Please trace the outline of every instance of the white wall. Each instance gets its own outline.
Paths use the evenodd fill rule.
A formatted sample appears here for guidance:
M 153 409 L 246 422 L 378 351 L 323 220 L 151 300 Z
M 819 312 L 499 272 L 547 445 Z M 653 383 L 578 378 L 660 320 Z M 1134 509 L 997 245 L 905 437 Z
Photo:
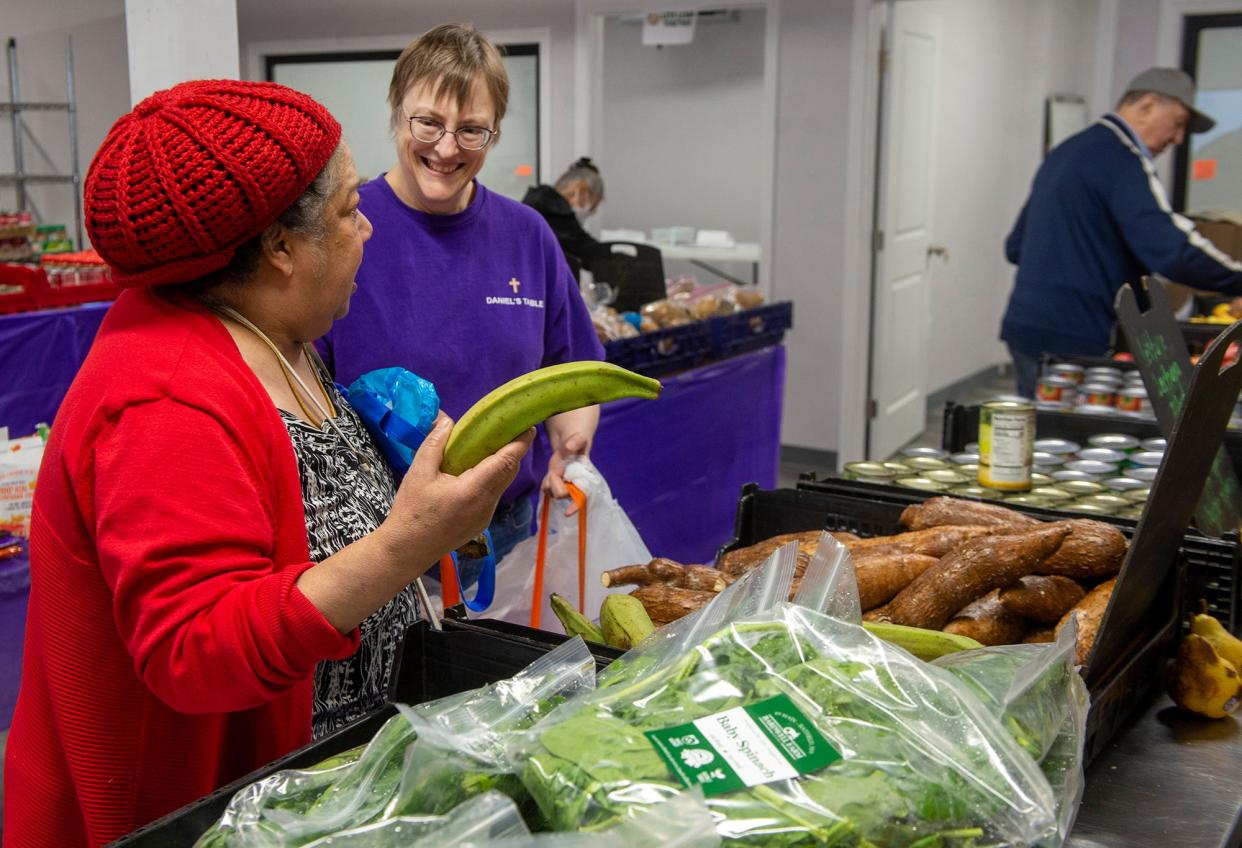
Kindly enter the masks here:
M 643 229 L 679 225 L 731 231 L 739 241 L 758 242 L 760 234 L 759 202 L 766 170 L 759 166 L 757 152 L 766 129 L 762 124 L 765 26 L 763 9 L 738 10 L 738 20 L 699 21 L 692 44 L 659 48 L 641 45 L 642 23 L 623 17 L 611 17 L 605 23 L 602 144 L 594 153 L 606 182 L 607 199 L 598 215 L 605 226 Z
M 60 0 L 47 5 L 25 4 L 19 14 L 7 12 L 0 21 L 0 36 L 17 38 L 21 97 L 28 101 L 63 101 L 65 97 L 64 41 L 67 34 L 73 37 L 78 115 L 79 166 L 84 180 L 91 158 L 115 119 L 130 109 L 123 0 Z M 22 116 L 28 130 L 22 143 L 26 171 L 69 173 L 71 162 L 67 120 L 65 113 L 26 113 Z M 74 206 L 70 187 L 63 185 L 28 186 L 28 194 L 46 222 L 67 224 L 72 238 Z M 13 171 L 12 133 L 6 116 L 0 135 L 0 173 Z M 13 187 L 0 187 L 0 208 L 13 208 L 17 199 Z M 0 71 L 4 100 L 8 99 L 9 67 L 5 61 Z M 35 144 L 43 146 L 46 156 Z

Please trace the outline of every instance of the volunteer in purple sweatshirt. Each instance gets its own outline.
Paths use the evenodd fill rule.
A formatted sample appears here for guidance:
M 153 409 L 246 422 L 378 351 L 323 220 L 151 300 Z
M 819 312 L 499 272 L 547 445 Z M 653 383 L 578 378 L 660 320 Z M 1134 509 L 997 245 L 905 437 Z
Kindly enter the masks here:
M 365 371 L 399 365 L 435 383 L 444 412 L 457 419 L 477 400 L 499 384 L 538 368 L 567 361 L 603 359 L 603 352 L 574 279 L 552 232 L 537 211 L 488 190 L 475 179 L 498 138 L 508 98 L 508 79 L 497 48 L 470 26 L 446 24 L 426 32 L 405 49 L 396 63 L 388 95 L 396 144 L 397 166 L 361 187 L 361 208 L 375 229 L 361 265 L 349 317 L 336 323 L 320 345 L 337 380 L 347 385 Z M 562 471 L 568 457 L 588 454 L 600 416 L 597 405 L 549 418 L 546 431 L 554 451 L 541 486 L 555 497 L 566 497 Z M 534 496 L 543 473 L 528 453 L 515 480 L 501 500 L 491 527 L 497 559 L 529 534 Z M 477 579 L 477 569 L 462 566 L 461 579 L 466 586 Z

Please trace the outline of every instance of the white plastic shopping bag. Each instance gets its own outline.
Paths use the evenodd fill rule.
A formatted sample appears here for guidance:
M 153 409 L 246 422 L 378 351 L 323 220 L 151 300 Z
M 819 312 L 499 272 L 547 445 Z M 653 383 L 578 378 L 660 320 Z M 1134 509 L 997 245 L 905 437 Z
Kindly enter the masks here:
M 602 572 L 617 567 L 650 562 L 651 554 L 598 470 L 586 459 L 574 459 L 566 465 L 565 481 L 577 487 L 585 497 L 586 543 L 584 553 L 582 608 L 588 618 L 596 620 L 604 597 L 612 592 L 628 592 L 629 586 L 605 588 L 600 580 Z M 546 544 L 538 621 L 540 629 L 559 631 L 560 627 L 550 606 L 550 593 L 562 594 L 575 606 L 579 604 L 581 519 L 579 515 L 564 516 L 564 501 L 553 501 L 547 511 Z M 479 613 L 469 613 L 470 617 L 498 619 L 531 626 L 536 579 L 536 565 L 542 525 L 534 535 L 518 544 L 497 566 L 495 600 L 490 607 Z

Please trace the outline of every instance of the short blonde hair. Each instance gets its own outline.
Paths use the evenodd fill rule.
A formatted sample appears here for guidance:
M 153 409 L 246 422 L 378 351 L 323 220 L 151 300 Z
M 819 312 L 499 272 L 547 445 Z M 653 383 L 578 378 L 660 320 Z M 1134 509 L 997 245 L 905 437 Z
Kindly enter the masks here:
M 388 94 L 394 133 L 403 121 L 402 103 L 407 92 L 420 83 L 430 82 L 436 85 L 432 95 L 438 99 L 445 95 L 455 97 L 459 108 L 464 107 L 477 80 L 481 78 L 494 105 L 497 129 L 506 112 L 509 89 L 509 81 L 498 47 L 469 24 L 448 23 L 440 25 L 427 31 L 404 49 L 395 64 Z

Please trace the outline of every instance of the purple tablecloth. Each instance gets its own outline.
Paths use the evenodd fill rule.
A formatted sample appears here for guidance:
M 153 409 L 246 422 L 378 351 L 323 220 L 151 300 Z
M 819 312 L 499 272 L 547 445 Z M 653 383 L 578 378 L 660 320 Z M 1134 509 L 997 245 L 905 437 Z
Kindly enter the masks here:
M 0 560 L 0 731 L 10 726 L 20 680 L 25 618 L 30 581 L 28 554 L 24 553 L 16 557 Z
M 51 423 L 63 397 L 86 354 L 110 303 L 95 303 L 69 308 L 0 316 L 0 378 L 0 427 L 8 425 L 11 437 L 30 435 L 39 422 Z
M 779 465 L 780 427 L 785 375 L 785 348 L 777 345 L 661 379 L 665 389 L 657 401 L 628 400 L 605 404 L 591 457 L 653 554 L 688 563 L 711 562 L 718 548 L 732 538 L 740 487 L 752 481 L 767 489 L 776 487 Z

